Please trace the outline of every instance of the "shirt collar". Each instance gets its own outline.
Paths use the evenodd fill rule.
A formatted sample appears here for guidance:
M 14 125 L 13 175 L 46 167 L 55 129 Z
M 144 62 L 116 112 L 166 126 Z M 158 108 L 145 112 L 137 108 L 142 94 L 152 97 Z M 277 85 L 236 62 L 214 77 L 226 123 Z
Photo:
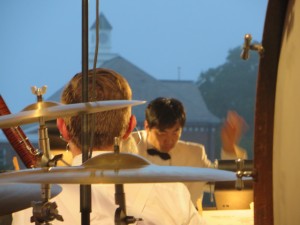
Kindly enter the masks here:
M 77 166 L 82 165 L 82 154 L 78 154 L 80 155 L 76 155 L 73 159 L 72 162 L 72 166 Z M 92 153 L 92 157 L 94 157 L 101 154 L 106 153 L 110 153 L 113 151 L 93 151 Z

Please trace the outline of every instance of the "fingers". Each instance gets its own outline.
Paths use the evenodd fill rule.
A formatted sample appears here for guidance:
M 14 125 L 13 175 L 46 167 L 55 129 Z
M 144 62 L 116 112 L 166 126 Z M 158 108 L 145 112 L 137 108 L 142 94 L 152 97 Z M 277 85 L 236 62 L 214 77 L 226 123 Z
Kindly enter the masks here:
M 227 116 L 227 123 L 232 127 L 240 134 L 244 133 L 248 128 L 248 124 L 246 122 L 243 117 L 240 116 L 237 112 L 233 111 L 228 111 Z

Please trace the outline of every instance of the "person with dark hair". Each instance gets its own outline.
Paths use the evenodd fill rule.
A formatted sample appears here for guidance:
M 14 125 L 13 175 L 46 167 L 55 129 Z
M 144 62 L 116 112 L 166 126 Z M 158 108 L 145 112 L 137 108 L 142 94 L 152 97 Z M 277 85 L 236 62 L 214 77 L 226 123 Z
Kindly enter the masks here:
M 126 214 L 138 220 L 132 224 L 147 225 L 199 225 L 205 223 L 194 207 L 191 201 L 189 192 L 183 184 L 179 183 L 152 183 L 124 184 L 124 189 L 126 201 Z M 125 108 L 95 113 L 94 117 L 89 117 L 89 125 L 94 127 L 93 131 L 94 139 L 92 151 L 92 159 L 104 153 L 110 153 L 114 151 L 114 141 L 116 137 L 122 142 L 128 142 L 129 135 L 136 124 L 134 117 L 131 113 L 131 107 L 125 107 Z M 89 101 L 120 100 L 131 100 L 132 95 L 130 86 L 123 76 L 112 70 L 99 68 L 94 72 L 92 69 L 88 74 L 88 79 Z M 118 207 L 115 200 L 115 188 L 114 184 L 91 184 L 92 210 L 90 216 L 90 225 L 115 225 L 115 212 Z M 61 193 L 50 201 L 56 202 L 59 214 L 63 217 L 64 221 L 54 220 L 51 224 L 58 224 L 77 225 L 81 224 L 80 205 L 80 187 L 76 184 L 65 184 Z M 62 136 L 66 140 L 70 150 L 74 156 L 72 166 L 80 165 L 82 161 L 81 116 L 73 116 L 75 117 L 57 118 L 57 125 Z M 62 93 L 61 102 L 65 104 L 82 103 L 82 91 L 83 75 L 80 73 L 74 76 L 64 89 Z M 32 210 L 23 210 L 24 214 L 16 213 L 13 223 L 15 225 L 31 225 L 30 218 L 32 214 Z M 134 148 L 134 144 L 130 145 L 132 149 L 124 148 L 121 142 L 120 147 L 120 151 L 135 152 Z
M 208 158 L 204 146 L 201 144 L 179 140 L 186 121 L 186 113 L 183 105 L 179 100 L 172 98 L 159 97 L 151 101 L 146 108 L 145 113 L 144 130 L 136 132 L 132 134 L 138 144 L 138 148 L 139 154 L 155 164 L 162 165 L 177 166 L 208 167 L 216 167 Z M 248 158 L 247 157 L 246 151 L 238 147 L 237 143 L 246 125 L 243 119 L 236 112 L 230 111 L 227 118 L 222 127 L 222 159 Z M 198 203 L 202 204 L 203 190 L 206 182 L 192 182 L 190 183 L 185 183 L 191 194 L 191 198 L 195 206 L 201 207 Z

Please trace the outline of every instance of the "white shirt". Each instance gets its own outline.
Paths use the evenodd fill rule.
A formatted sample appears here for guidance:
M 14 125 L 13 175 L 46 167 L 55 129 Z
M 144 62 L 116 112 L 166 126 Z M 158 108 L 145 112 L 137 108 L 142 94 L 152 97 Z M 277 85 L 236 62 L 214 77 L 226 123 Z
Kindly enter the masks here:
M 141 225 L 204 225 L 205 221 L 200 216 L 190 200 L 190 196 L 189 192 L 183 184 L 179 183 L 157 183 L 155 184 L 150 183 L 146 184 L 124 184 L 126 206 L 127 216 L 132 216 L 144 219 L 134 224 Z M 119 205 L 115 205 L 115 185 L 111 184 L 92 184 L 92 211 L 90 215 L 90 225 L 115 225 L 114 218 L 116 209 Z M 59 214 L 63 216 L 64 222 L 55 220 L 51 222 L 54 225 L 64 224 L 71 225 L 81 225 L 80 205 L 79 200 L 80 194 L 78 185 L 65 184 L 61 193 L 49 202 L 56 202 Z M 13 214 L 13 225 L 29 225 L 32 214 L 32 209 L 27 209 Z M 81 162 L 81 155 L 74 157 L 73 165 L 79 165 Z

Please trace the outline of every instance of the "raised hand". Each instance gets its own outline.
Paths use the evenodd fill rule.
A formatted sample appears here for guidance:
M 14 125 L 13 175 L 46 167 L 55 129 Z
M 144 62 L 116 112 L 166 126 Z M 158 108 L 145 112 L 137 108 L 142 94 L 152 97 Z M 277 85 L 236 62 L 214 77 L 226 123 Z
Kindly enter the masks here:
M 239 142 L 243 134 L 244 134 L 248 127 L 247 123 L 245 121 L 237 112 L 233 111 L 228 111 L 226 120 L 225 120 L 221 129 L 221 133 L 222 147 L 224 151 L 231 154 L 235 154 L 235 147 Z

